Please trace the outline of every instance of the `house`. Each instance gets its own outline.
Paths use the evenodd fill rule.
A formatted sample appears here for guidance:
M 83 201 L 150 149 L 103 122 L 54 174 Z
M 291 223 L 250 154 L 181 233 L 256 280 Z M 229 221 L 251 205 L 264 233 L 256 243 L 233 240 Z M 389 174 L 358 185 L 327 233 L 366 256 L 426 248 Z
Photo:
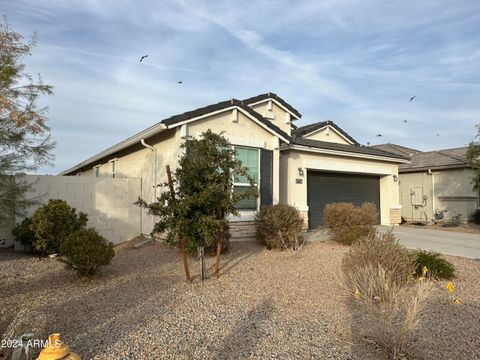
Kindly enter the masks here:
M 400 164 L 399 168 L 400 178 L 400 197 L 402 208 L 402 215 L 405 219 L 417 221 L 438 220 L 451 220 L 453 216 L 459 218 L 462 222 L 470 219 L 473 213 L 479 205 L 479 194 L 474 192 L 472 188 L 472 181 L 475 171 L 469 167 L 466 160 L 467 147 L 447 149 L 425 152 L 392 144 L 382 144 L 373 147 L 382 150 L 408 156 L 412 159 L 409 163 Z
M 222 132 L 237 151 L 237 155 L 248 168 L 252 177 L 257 180 L 260 195 L 258 199 L 249 199 L 238 204 L 240 216 L 231 218 L 230 223 L 233 238 L 254 237 L 254 214 L 260 206 L 286 202 L 297 207 L 305 219 L 305 227 L 312 229 L 322 224 L 323 210 L 326 204 L 333 202 L 349 201 L 359 205 L 367 200 L 376 204 L 380 214 L 380 223 L 387 225 L 398 224 L 400 220 L 400 211 L 398 181 L 398 165 L 408 163 L 407 156 L 360 145 L 355 139 L 331 121 L 326 121 L 299 127 L 293 124 L 302 117 L 298 110 L 274 93 L 266 93 L 243 100 L 231 99 L 168 118 L 62 172 L 60 175 L 75 175 L 95 177 L 133 177 L 142 179 L 143 197 L 148 200 L 153 200 L 161 189 L 152 185 L 166 182 L 165 166 L 169 165 L 175 170 L 182 150 L 179 146 L 189 137 L 196 137 L 208 129 L 218 133 Z M 149 233 L 153 225 L 153 219 L 145 214 L 141 232 Z M 233 191 L 240 191 L 248 184 L 236 183 Z

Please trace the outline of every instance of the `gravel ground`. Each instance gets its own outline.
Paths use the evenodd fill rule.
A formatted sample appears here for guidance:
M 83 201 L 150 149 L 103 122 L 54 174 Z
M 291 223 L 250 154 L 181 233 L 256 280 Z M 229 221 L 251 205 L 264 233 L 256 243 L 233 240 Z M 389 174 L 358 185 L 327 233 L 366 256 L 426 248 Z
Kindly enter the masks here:
M 467 233 L 480 234 L 480 224 L 476 224 L 472 222 L 464 223 L 458 225 L 460 226 L 452 227 L 447 227 L 441 226 L 447 224 L 451 223 L 447 221 L 448 222 L 439 222 L 435 224 L 428 224 L 424 226 L 413 225 L 410 221 L 400 226 L 406 226 L 418 228 L 425 228 L 433 230 L 437 230 L 454 232 Z
M 176 251 L 160 243 L 150 243 L 138 249 L 126 247 L 119 250 L 111 265 L 94 279 L 78 280 L 55 259 L 42 259 L 11 252 L 0 252 L 0 334 L 19 311 L 31 310 L 46 317 L 45 332 L 61 332 L 68 345 L 84 359 L 143 359 L 184 358 L 231 359 L 245 358 L 384 359 L 386 355 L 361 339 L 363 325 L 353 313 L 338 280 L 341 257 L 348 248 L 329 242 L 315 242 L 307 245 L 296 259 L 290 252 L 269 251 L 251 243 L 233 243 L 231 250 L 222 258 L 223 267 L 220 279 L 210 278 L 202 285 L 197 277 L 192 285 L 185 282 L 180 257 Z M 480 357 L 480 262 L 456 257 L 447 257 L 458 267 L 458 277 L 454 282 L 461 305 L 455 305 L 445 287 L 445 282 L 438 282 L 421 329 L 412 340 L 409 347 L 410 358 L 433 359 L 474 359 Z M 197 274 L 197 262 L 193 257 L 190 261 L 192 273 Z M 214 258 L 208 258 L 209 274 L 213 270 Z

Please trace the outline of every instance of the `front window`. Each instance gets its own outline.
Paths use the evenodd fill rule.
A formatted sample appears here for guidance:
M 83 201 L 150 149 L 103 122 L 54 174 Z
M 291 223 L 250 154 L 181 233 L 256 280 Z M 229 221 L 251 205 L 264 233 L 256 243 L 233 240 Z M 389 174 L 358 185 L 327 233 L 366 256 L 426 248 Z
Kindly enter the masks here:
M 260 166 L 260 158 L 259 149 L 244 147 L 234 147 L 236 153 L 234 158 L 241 161 L 243 165 L 248 169 L 248 174 L 253 180 L 255 184 L 259 184 Z M 252 195 L 251 197 L 245 198 L 239 201 L 235 207 L 239 210 L 253 211 L 258 209 L 258 199 Z M 241 193 L 246 191 L 250 188 L 250 184 L 245 176 L 239 176 L 234 179 L 234 191 L 237 193 Z
M 100 177 L 100 168 L 99 166 L 95 166 L 94 169 L 94 177 Z

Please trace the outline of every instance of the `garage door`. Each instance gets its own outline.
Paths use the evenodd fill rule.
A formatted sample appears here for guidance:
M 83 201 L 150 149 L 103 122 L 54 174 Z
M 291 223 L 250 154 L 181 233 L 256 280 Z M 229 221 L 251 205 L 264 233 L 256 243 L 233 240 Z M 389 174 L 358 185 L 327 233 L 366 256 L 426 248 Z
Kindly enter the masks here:
M 356 205 L 360 205 L 366 202 L 373 202 L 379 211 L 380 207 L 380 195 L 379 176 L 339 173 L 309 171 L 307 173 L 307 195 L 309 210 L 309 227 L 313 229 L 323 224 L 323 215 L 325 206 L 330 203 L 345 202 L 350 202 Z

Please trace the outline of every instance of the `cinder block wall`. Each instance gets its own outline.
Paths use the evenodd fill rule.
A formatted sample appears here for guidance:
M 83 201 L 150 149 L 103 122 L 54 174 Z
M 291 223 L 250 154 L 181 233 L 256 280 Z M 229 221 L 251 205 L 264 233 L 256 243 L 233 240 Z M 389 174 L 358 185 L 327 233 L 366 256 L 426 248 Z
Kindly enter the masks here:
M 142 184 L 140 178 L 120 178 L 65 176 L 29 175 L 24 179 L 29 183 L 33 184 L 32 191 L 27 194 L 27 198 L 35 198 L 42 204 L 47 203 L 49 199 L 63 199 L 71 206 L 87 214 L 89 219 L 88 226 L 94 228 L 109 241 L 117 244 L 135 237 L 141 234 L 141 226 L 142 222 L 141 211 L 134 203 L 142 193 Z M 11 233 L 12 224 L 0 230 L 0 239 L 4 240 L 6 247 L 11 245 L 15 242 Z M 39 206 L 34 206 L 28 210 L 26 216 L 31 216 Z M 23 217 L 16 217 L 16 223 L 22 222 Z

